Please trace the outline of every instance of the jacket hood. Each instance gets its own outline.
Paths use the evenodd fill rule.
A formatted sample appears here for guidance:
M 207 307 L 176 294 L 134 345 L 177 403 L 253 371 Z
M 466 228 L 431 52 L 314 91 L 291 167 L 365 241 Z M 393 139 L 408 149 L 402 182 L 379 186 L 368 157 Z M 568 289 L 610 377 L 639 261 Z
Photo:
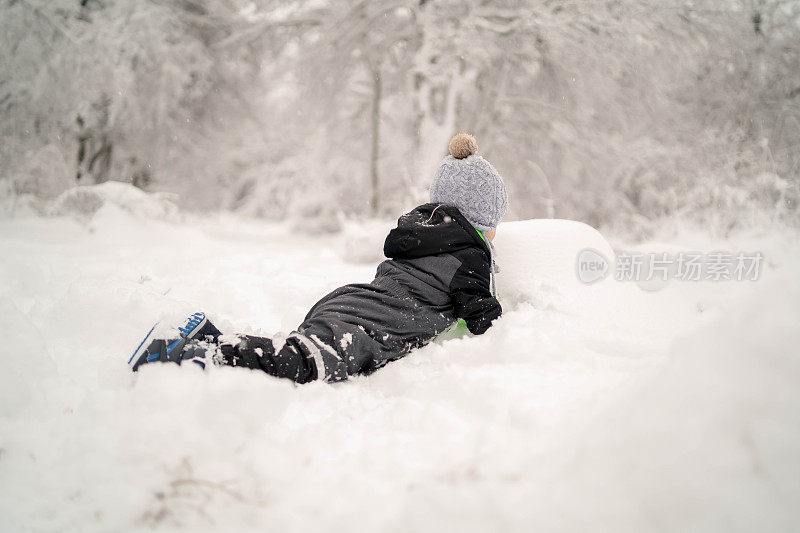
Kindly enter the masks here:
M 477 247 L 482 250 L 490 257 L 489 247 L 478 232 L 467 220 L 456 207 L 439 203 L 428 203 L 419 206 L 399 218 L 397 227 L 389 232 L 384 245 L 384 254 L 391 259 L 410 259 L 453 252 L 470 247 Z

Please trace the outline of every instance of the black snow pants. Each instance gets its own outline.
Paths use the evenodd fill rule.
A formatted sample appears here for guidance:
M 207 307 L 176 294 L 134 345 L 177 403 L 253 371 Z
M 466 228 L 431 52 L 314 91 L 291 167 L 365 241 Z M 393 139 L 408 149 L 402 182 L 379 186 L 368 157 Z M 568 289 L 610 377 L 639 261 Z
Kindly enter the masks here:
M 220 348 L 224 364 L 261 369 L 269 374 L 302 383 L 319 379 L 327 381 L 343 381 L 350 375 L 368 374 L 391 361 L 402 357 L 415 348 L 423 345 L 455 322 L 448 293 L 438 290 L 427 290 L 424 295 L 413 294 L 389 275 L 380 275 L 370 283 L 346 285 L 331 292 L 314 305 L 298 328 L 288 336 L 284 345 L 276 350 L 271 339 L 251 336 L 240 336 L 237 344 L 221 343 Z M 380 266 L 379 271 L 395 268 L 388 260 Z
M 222 360 L 218 362 L 226 365 L 259 369 L 273 376 L 290 379 L 298 383 L 306 383 L 318 379 L 317 369 L 313 359 L 309 358 L 296 338 L 289 338 L 282 348 L 276 352 L 272 340 L 268 338 L 246 335 L 241 335 L 235 344 L 220 342 L 219 351 Z

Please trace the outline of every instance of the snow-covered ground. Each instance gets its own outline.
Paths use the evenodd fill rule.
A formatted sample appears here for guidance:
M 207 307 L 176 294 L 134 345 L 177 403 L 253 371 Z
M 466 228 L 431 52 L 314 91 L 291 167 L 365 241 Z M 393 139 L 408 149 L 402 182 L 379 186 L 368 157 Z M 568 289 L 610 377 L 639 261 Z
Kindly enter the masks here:
M 150 365 L 134 376 L 127 371 L 126 358 L 156 318 L 204 309 L 223 331 L 270 334 L 293 329 L 316 299 L 343 283 L 372 280 L 387 222 L 360 227 L 347 222 L 343 233 L 311 238 L 290 225 L 271 225 L 230 216 L 190 217 L 158 208 L 134 215 L 110 202 L 85 218 L 17 216 L 0 220 L 0 325 L 5 336 L 0 349 L 0 526 L 3 531 L 246 530 L 303 531 L 797 531 L 800 514 L 800 253 L 797 236 L 762 232 L 716 242 L 692 232 L 652 247 L 698 250 L 763 251 L 767 263 L 758 282 L 673 283 L 649 293 L 628 282 L 566 288 L 546 283 L 521 283 L 520 273 L 548 259 L 513 246 L 527 242 L 523 230 L 498 232 L 504 316 L 482 337 L 450 335 L 373 374 L 343 383 L 298 386 L 248 370 Z M 75 211 L 62 201 L 59 213 Z

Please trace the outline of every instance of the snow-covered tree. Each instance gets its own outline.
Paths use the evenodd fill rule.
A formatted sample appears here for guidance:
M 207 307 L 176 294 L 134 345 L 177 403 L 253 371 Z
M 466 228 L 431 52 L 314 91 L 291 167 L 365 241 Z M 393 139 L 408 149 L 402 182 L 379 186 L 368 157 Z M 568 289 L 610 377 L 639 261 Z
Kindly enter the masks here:
M 614 0 L 606 3 L 571 0 L 226 0 L 167 0 L 136 2 L 121 0 L 5 0 L 0 3 L 0 150 L 5 178 L 13 180 L 16 192 L 51 197 L 70 184 L 119 179 L 179 193 L 197 208 L 228 207 L 259 216 L 333 219 L 334 212 L 389 214 L 425 199 L 428 181 L 453 132 L 467 130 L 477 134 L 481 150 L 503 174 L 512 192 L 511 217 L 555 216 L 646 229 L 649 220 L 680 213 L 713 211 L 710 196 L 735 221 L 738 196 L 786 219 L 796 219 L 800 168 L 800 21 L 800 8 L 794 0 Z

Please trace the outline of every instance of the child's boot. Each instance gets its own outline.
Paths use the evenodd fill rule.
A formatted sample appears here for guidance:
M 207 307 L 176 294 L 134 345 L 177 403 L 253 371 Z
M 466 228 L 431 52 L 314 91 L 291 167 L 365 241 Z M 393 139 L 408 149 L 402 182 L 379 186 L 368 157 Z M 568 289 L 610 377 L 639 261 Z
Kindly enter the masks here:
M 128 363 L 133 371 L 137 371 L 141 365 L 156 362 L 173 362 L 179 364 L 185 360 L 191 360 L 204 367 L 204 363 L 199 362 L 201 347 L 204 355 L 206 347 L 202 347 L 203 344 L 216 342 L 221 333 L 206 317 L 204 313 L 198 312 L 189 316 L 183 325 L 178 327 L 179 339 L 152 339 L 157 325 L 156 323 L 134 352 Z M 186 349 L 191 342 L 191 349 Z

